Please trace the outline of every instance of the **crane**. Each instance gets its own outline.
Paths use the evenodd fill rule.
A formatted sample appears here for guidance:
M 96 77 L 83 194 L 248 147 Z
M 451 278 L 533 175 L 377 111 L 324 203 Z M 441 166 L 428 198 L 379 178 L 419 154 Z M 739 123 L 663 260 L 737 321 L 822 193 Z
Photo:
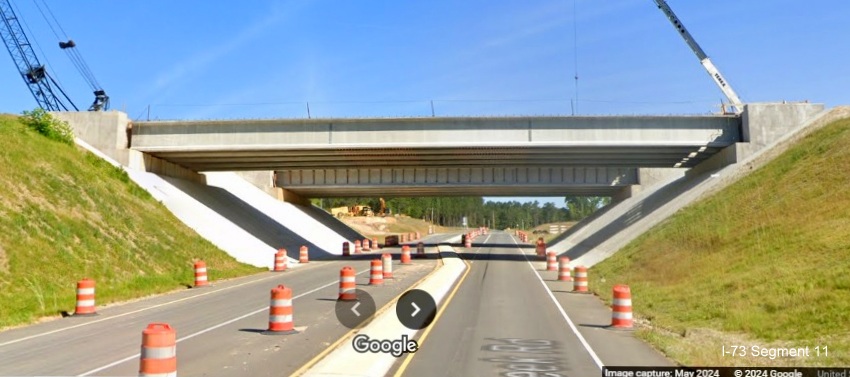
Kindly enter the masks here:
M 48 111 L 80 111 L 77 107 L 57 82 L 49 73 L 47 69 L 39 60 L 22 26 L 19 18 L 12 6 L 10 0 L 0 0 L 0 36 L 26 84 L 40 107 Z M 61 49 L 66 50 L 74 63 L 94 90 L 95 100 L 88 110 L 93 111 L 107 110 L 109 105 L 109 98 L 104 90 L 99 86 L 79 53 L 75 51 L 71 52 L 76 45 L 72 39 L 67 41 L 59 43 Z
M 667 17 L 691 49 L 696 55 L 702 65 L 727 98 L 732 107 L 731 112 L 739 115 L 743 110 L 743 104 L 739 97 L 725 78 L 721 74 L 717 68 L 688 31 L 669 6 L 665 0 L 653 0 L 657 6 Z

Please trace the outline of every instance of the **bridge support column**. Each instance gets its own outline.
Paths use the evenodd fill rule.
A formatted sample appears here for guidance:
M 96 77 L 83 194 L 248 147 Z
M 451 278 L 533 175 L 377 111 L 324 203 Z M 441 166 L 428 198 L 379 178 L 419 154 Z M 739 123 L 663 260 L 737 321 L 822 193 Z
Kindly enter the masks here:
M 206 176 L 200 173 L 191 170 L 181 166 L 138 151 L 129 150 L 129 168 L 154 173 L 159 175 L 187 180 L 206 185 Z
M 279 200 L 294 204 L 309 206 L 311 203 L 308 199 L 293 192 L 285 189 L 281 187 L 275 187 L 276 195 Z

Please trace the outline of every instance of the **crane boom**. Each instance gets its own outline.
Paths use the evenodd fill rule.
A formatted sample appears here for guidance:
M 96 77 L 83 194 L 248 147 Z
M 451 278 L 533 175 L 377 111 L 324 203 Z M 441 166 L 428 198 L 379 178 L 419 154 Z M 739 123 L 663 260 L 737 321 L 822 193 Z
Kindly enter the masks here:
M 654 0 L 657 6 L 667 17 L 694 53 L 695 53 L 701 64 L 719 87 L 733 107 L 733 113 L 740 113 L 743 109 L 743 103 L 727 81 L 721 74 L 717 68 L 691 35 L 666 2 L 665 0 Z
M 0 0 L 0 36 L 17 67 L 22 77 L 41 108 L 50 111 L 67 111 L 71 109 L 78 111 L 76 107 L 49 74 L 45 66 L 40 63 L 13 9 L 9 0 Z M 55 92 L 59 92 L 63 97 L 58 96 Z M 54 93 L 54 85 L 57 89 Z

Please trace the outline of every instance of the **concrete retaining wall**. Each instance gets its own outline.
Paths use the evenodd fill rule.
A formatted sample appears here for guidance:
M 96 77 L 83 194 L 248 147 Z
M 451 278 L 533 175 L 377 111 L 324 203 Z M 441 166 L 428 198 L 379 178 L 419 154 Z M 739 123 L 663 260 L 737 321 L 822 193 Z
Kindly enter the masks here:
M 822 105 L 801 104 L 757 104 L 747 113 L 747 126 L 751 128 L 750 135 L 764 144 L 739 143 L 728 148 L 681 177 L 670 176 L 668 181 L 636 193 L 631 197 L 610 205 L 594 216 L 581 222 L 550 245 L 552 249 L 570 257 L 575 263 L 590 266 L 600 262 L 615 253 L 638 237 L 681 209 L 728 186 L 769 162 L 792 146 L 796 141 L 834 121 L 850 117 L 850 107 L 840 107 L 811 114 Z M 768 131 L 763 127 L 771 127 Z

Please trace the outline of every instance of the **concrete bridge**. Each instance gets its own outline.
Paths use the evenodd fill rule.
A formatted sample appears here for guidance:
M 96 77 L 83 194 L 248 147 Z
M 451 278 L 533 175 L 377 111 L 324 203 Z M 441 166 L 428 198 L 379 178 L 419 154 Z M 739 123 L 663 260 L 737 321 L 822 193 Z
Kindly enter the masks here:
M 100 150 L 113 149 L 115 158 L 128 166 L 177 177 L 204 180 L 197 172 L 220 171 L 266 171 L 265 175 L 252 173 L 257 186 L 274 187 L 282 198 L 325 197 L 333 196 L 502 195 L 576 195 L 629 196 L 629 188 L 661 179 L 654 168 L 695 168 L 715 159 L 720 164 L 732 162 L 736 148 L 727 148 L 740 143 L 758 148 L 824 107 L 800 102 L 794 104 L 748 104 L 741 115 L 669 116 L 465 117 L 338 119 L 297 119 L 127 122 L 126 115 L 117 120 L 103 120 L 116 114 L 59 113 L 74 125 L 82 139 L 98 141 Z
M 615 196 L 625 188 L 640 183 L 637 167 L 694 167 L 721 149 L 741 140 L 741 118 L 734 116 L 686 116 L 672 117 L 650 116 L 598 117 L 376 118 L 372 119 L 304 119 L 135 122 L 132 128 L 131 148 L 147 155 L 147 165 L 159 160 L 195 171 L 221 171 L 258 170 L 274 171 L 273 184 L 305 197 L 380 195 L 586 195 Z

